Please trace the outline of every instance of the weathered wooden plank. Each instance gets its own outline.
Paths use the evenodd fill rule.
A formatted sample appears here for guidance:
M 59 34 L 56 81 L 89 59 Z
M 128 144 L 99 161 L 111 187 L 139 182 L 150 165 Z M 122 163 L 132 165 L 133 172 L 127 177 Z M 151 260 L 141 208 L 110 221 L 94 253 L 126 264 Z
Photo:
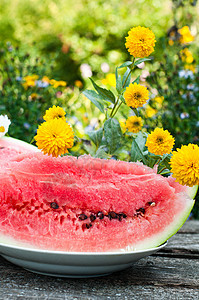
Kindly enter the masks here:
M 199 220 L 188 220 L 182 227 L 178 232 L 179 233 L 186 233 L 199 234 Z
M 183 234 L 177 234 L 172 237 L 168 240 L 168 245 L 160 251 L 153 255 L 156 256 L 178 257 L 194 259 L 199 259 L 199 234 L 189 234 L 185 233 Z
M 58 292 L 56 291 L 51 292 L 36 290 L 38 291 L 31 290 L 19 291 L 18 289 L 14 289 L 10 291 L 6 289 L 0 289 L 1 299 L 6 300 L 24 299 L 29 300 L 43 299 L 50 300 L 64 300 L 62 299 L 71 300 L 108 300 L 119 300 L 123 299 L 128 300 L 128 299 L 133 300 L 147 299 L 151 300 L 155 299 L 162 300 L 168 299 L 177 300 L 196 300 L 199 296 L 199 292 L 193 289 L 181 288 L 156 287 L 152 286 L 130 286 L 125 288 L 125 291 L 120 292 L 117 286 L 115 286 L 108 290 L 106 294 L 103 294 L 104 291 L 98 291 L 94 288 L 90 288 L 87 292 L 82 285 L 82 291 L 78 291 L 74 296 L 74 292 L 73 294 L 67 293 L 66 295 L 65 291 Z
M 60 292 L 64 290 L 67 295 L 73 292 L 73 296 L 77 292 L 81 290 L 83 285 L 85 291 L 89 292 L 90 286 L 98 291 L 103 291 L 104 295 L 108 294 L 109 289 L 113 289 L 113 282 L 121 293 L 125 293 L 126 288 L 129 286 L 139 285 L 148 286 L 160 286 L 192 288 L 194 290 L 199 290 L 199 260 L 183 259 L 176 258 L 158 257 L 151 256 L 141 260 L 128 269 L 108 276 L 99 278 L 81 279 L 75 280 L 49 277 L 33 274 L 9 263 L 2 259 L 0 261 L 0 290 L 6 288 L 9 290 L 18 289 L 22 291 L 26 290 L 55 291 Z

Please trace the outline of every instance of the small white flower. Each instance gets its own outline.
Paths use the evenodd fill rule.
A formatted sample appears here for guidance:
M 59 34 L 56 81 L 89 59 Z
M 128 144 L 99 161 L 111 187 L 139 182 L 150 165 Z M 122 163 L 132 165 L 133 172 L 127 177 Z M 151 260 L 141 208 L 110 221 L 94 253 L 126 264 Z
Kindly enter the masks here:
M 192 71 L 188 70 L 180 70 L 178 73 L 179 77 L 181 78 L 185 78 L 186 79 L 190 77 L 192 80 L 194 77 L 194 75 Z
M 83 63 L 80 67 L 81 74 L 83 78 L 87 78 L 92 76 L 92 71 L 90 65 L 89 65 L 85 63 Z
M 101 65 L 101 70 L 105 73 L 109 72 L 110 68 L 111 67 L 107 64 L 109 63 L 103 62 Z
M 187 86 L 187 90 L 194 90 L 194 84 L 188 84 Z
M 4 136 L 8 131 L 9 126 L 11 123 L 12 122 L 8 119 L 7 115 L 3 116 L 4 115 L 0 115 L 0 138 Z
M 184 112 L 180 114 L 180 118 L 182 119 L 189 118 L 189 114 L 185 112 Z

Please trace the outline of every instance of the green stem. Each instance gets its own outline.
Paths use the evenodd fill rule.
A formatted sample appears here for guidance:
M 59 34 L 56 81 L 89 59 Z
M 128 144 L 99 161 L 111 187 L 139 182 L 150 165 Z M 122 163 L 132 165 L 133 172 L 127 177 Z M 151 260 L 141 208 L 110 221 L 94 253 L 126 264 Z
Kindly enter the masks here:
M 116 114 L 118 110 L 122 103 L 121 101 L 119 105 L 118 104 L 119 102 L 119 96 L 121 95 L 118 95 L 118 97 L 114 105 L 110 115 L 111 118 Z M 133 58 L 132 64 L 129 66 L 131 66 L 128 74 L 122 86 L 123 89 L 131 73 L 134 68 L 134 66 L 135 58 Z M 118 107 L 116 106 L 118 105 Z M 116 112 L 115 110 L 116 108 Z
M 111 116 L 114 117 L 114 115 L 115 115 L 122 104 L 123 103 L 122 100 L 116 109 L 115 113 Z
M 110 116 L 112 119 L 113 113 L 119 101 L 119 95 L 115 103 L 111 112 Z
M 134 68 L 134 65 L 135 59 L 134 57 L 131 65 L 130 64 L 131 67 L 129 72 L 122 86 L 123 89 L 130 75 Z
M 132 107 L 131 105 L 130 107 L 134 112 L 137 117 L 139 117 L 139 115 L 137 109 Z

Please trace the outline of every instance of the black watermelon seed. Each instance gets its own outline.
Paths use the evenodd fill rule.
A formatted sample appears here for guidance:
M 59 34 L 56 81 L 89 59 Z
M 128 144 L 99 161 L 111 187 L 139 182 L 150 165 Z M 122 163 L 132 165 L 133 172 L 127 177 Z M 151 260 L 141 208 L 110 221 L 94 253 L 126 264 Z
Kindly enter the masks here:
M 151 202 L 153 201 L 147 203 L 151 206 L 155 206 L 155 202 Z
M 59 205 L 55 202 L 51 202 L 53 203 L 50 203 L 51 208 L 56 209 L 60 208 L 59 207 Z
M 135 211 L 140 212 L 144 214 L 145 213 L 145 209 L 141 207 L 141 208 Z
M 127 215 L 123 213 L 119 213 L 119 215 L 120 217 L 127 218 Z
M 103 211 L 102 213 L 100 210 L 97 214 L 97 216 L 99 219 L 103 219 L 104 217 Z
M 4 149 L 6 147 L 0 147 L 0 150 Z
M 118 215 L 113 211 L 111 211 L 111 213 L 110 211 L 108 215 L 110 219 L 117 219 L 118 217 Z
M 120 213 L 118 216 L 119 221 L 122 221 L 122 215 Z
M 80 221 L 81 219 L 82 221 L 87 219 L 88 217 L 84 214 L 80 214 L 79 217 Z
M 86 227 L 88 230 L 91 226 L 92 228 L 92 224 L 90 223 L 86 223 Z
M 90 217 L 91 222 L 95 221 L 96 217 L 95 215 L 91 214 Z

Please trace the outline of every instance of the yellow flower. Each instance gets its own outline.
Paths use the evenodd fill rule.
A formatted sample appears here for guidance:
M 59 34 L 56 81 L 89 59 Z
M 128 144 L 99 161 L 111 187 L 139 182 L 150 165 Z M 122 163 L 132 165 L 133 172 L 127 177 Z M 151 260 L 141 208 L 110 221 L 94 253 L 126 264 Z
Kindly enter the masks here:
M 173 46 L 174 45 L 174 41 L 171 39 L 170 38 L 168 42 L 170 46 Z
M 39 76 L 35 74 L 31 75 L 29 75 L 24 77 L 24 78 L 22 79 L 26 81 L 22 84 L 25 89 L 28 89 L 28 87 L 31 87 L 36 85 L 35 81 L 39 78 Z
M 180 51 L 180 52 L 182 60 L 183 61 L 189 64 L 190 64 L 192 63 L 194 59 L 192 55 L 191 51 L 188 50 L 188 48 L 186 48 Z
M 148 148 L 149 152 L 153 153 L 156 155 L 161 155 L 165 154 L 170 153 L 173 147 L 175 139 L 174 138 L 168 131 L 169 130 L 163 130 L 163 128 L 155 128 L 155 129 L 152 133 L 148 135 L 146 143 L 146 145 Z
M 38 79 L 40 77 L 38 75 L 34 74 L 33 75 L 29 75 L 24 77 L 23 79 L 26 81 L 34 81 Z
M 76 87 L 81 88 L 83 87 L 83 83 L 79 80 L 75 80 L 74 84 L 75 84 Z
M 155 102 L 159 104 L 162 104 L 164 100 L 164 97 L 162 96 L 156 96 L 154 99 Z
M 32 100 L 34 100 L 38 98 L 38 94 L 36 93 L 32 93 L 30 96 Z
M 189 70 L 193 72 L 194 74 L 196 71 L 196 66 L 192 64 L 189 65 L 187 64 L 183 67 L 187 70 Z
M 145 112 L 146 116 L 149 118 L 153 117 L 157 112 L 157 110 L 153 108 L 149 105 L 147 105 Z
M 46 122 L 42 123 L 39 127 L 37 131 L 37 135 L 34 137 L 36 141 L 36 144 L 38 147 L 40 149 L 46 154 L 56 157 L 63 154 L 68 153 L 68 149 L 72 147 L 73 146 L 74 138 L 74 134 L 72 129 L 70 125 L 61 119 L 53 119 Z
M 195 185 L 199 185 L 199 149 L 198 145 L 190 144 L 188 145 L 183 145 L 180 150 L 178 147 L 177 151 L 174 151 L 172 157 L 170 161 L 171 167 L 171 172 L 173 173 L 173 177 L 176 178 L 176 181 L 183 185 L 193 186 Z
M 34 83 L 36 82 L 32 80 L 28 80 L 22 84 L 25 89 L 29 89 L 27 88 L 30 87 L 37 85 Z
M 156 42 L 154 33 L 148 28 L 147 28 L 139 26 L 133 28 L 128 32 L 128 36 L 126 37 L 126 41 L 125 45 L 128 50 L 128 52 L 136 58 L 137 57 L 141 58 L 148 57 L 154 50 L 155 42 Z
M 125 133 L 127 129 L 126 126 L 125 121 L 121 120 L 119 121 L 120 125 L 123 135 Z
M 116 81 L 115 74 L 113 73 L 109 73 L 111 74 L 107 74 L 106 78 L 102 80 L 102 84 L 107 85 L 109 85 L 113 87 L 116 87 Z
M 43 118 L 46 122 L 47 121 L 54 119 L 61 119 L 66 120 L 65 117 L 66 113 L 65 112 L 61 107 L 53 105 L 53 107 L 49 108 L 46 112 Z
M 50 83 L 50 80 L 47 76 L 43 76 L 42 81 L 46 83 Z
M 141 129 L 143 125 L 143 122 L 141 118 L 142 117 L 132 116 L 128 118 L 126 122 L 126 126 L 129 131 L 134 133 L 138 133 Z
M 178 31 L 180 34 L 181 35 L 179 41 L 182 44 L 186 44 L 191 42 L 195 39 L 194 38 L 191 33 L 188 26 L 185 26 L 178 30 Z
M 131 83 L 126 89 L 124 96 L 127 106 L 135 108 L 140 107 L 142 107 L 147 101 L 149 97 L 149 93 L 146 87 L 136 83 Z
M 64 86 L 62 87 L 66 86 L 67 82 L 66 84 L 66 81 L 57 81 L 53 79 L 52 80 L 51 78 L 50 83 L 53 87 L 54 88 L 56 88 L 60 86 Z

